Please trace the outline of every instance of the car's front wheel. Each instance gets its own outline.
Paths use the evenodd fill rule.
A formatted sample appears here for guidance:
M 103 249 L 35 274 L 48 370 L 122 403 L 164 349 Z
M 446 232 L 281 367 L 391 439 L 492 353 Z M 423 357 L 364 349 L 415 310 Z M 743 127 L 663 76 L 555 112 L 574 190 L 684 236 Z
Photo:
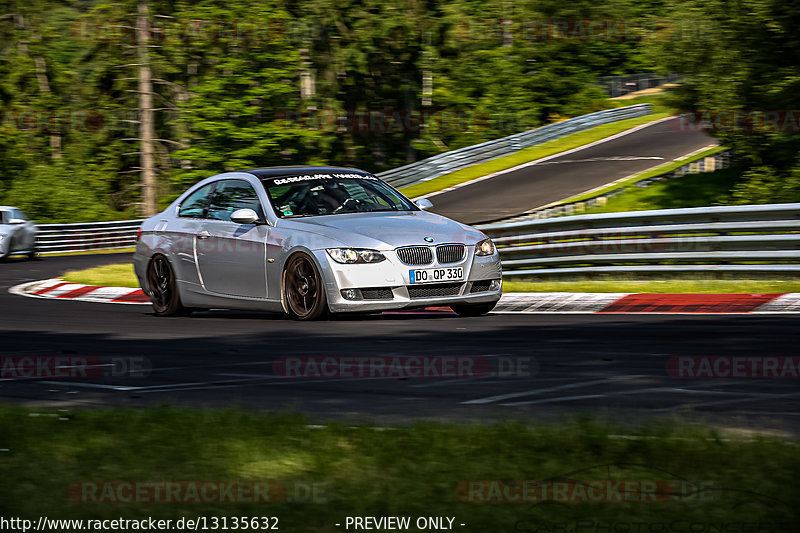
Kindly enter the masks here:
M 287 312 L 289 316 L 297 320 L 313 320 L 321 317 L 328 311 L 324 285 L 321 276 L 312 259 L 303 253 L 298 253 L 289 259 L 285 269 L 284 278 L 284 292 Z
M 490 303 L 468 304 L 453 305 L 452 308 L 459 316 L 470 317 L 480 316 L 488 313 L 493 310 L 497 303 L 498 302 L 488 302 Z
M 161 255 L 155 255 L 151 260 L 147 269 L 147 280 L 149 296 L 155 313 L 160 316 L 171 316 L 185 314 L 188 310 L 182 305 L 177 288 L 177 283 L 174 272 L 169 262 L 165 256 Z

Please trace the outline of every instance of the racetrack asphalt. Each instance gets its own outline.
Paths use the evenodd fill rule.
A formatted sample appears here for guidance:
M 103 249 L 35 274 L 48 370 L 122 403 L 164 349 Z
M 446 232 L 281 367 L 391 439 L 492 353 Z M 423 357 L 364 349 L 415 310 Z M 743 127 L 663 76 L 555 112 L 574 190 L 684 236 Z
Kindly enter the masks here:
M 58 275 L 67 270 L 130 260 L 130 254 L 51 257 L 32 262 L 13 260 L 0 265 L 0 369 L 0 401 L 70 408 L 122 405 L 232 406 L 307 413 L 315 420 L 367 420 L 386 425 L 421 420 L 486 422 L 505 419 L 554 420 L 583 415 L 612 419 L 623 424 L 677 416 L 707 424 L 756 430 L 778 430 L 797 435 L 800 397 L 797 379 L 708 378 L 692 379 L 671 377 L 666 365 L 673 356 L 798 356 L 797 316 L 541 315 L 495 315 L 463 319 L 449 313 L 393 313 L 305 323 L 291 321 L 277 314 L 224 311 L 199 312 L 189 317 L 159 318 L 147 307 L 24 298 L 7 293 L 9 286 Z M 283 357 L 330 356 L 412 356 L 435 359 L 447 356 L 470 357 L 510 371 L 502 375 L 459 378 L 286 378 L 276 374 L 275 361 Z M 25 357 L 54 358 L 69 362 L 80 359 L 118 365 L 92 376 L 27 378 L 9 373 L 8 364 Z M 148 370 L 141 375 L 125 375 L 121 367 L 135 362 Z
M 610 140 L 548 159 L 544 161 L 451 190 L 428 196 L 434 205 L 432 211 L 465 223 L 474 224 L 519 215 L 538 207 L 543 206 L 649 169 L 710 145 L 716 142 L 704 132 L 695 130 L 680 130 L 680 118 L 673 117 Z

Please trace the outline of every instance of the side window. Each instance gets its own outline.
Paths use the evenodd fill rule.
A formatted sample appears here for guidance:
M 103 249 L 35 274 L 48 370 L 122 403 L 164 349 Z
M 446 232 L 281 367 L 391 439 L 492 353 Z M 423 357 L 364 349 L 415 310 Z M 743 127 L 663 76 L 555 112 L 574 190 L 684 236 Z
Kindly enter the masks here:
M 15 209 L 14 211 L 13 218 L 15 218 L 27 221 L 27 217 L 24 213 L 24 212 L 19 209 Z
M 210 194 L 215 184 L 214 182 L 199 189 L 187 197 L 180 206 L 178 217 L 204 218 Z
M 207 218 L 218 220 L 229 221 L 232 213 L 237 210 L 247 208 L 254 210 L 262 220 L 264 217 L 263 208 L 255 190 L 251 184 L 243 180 L 225 180 L 218 183 L 211 200 L 208 212 Z

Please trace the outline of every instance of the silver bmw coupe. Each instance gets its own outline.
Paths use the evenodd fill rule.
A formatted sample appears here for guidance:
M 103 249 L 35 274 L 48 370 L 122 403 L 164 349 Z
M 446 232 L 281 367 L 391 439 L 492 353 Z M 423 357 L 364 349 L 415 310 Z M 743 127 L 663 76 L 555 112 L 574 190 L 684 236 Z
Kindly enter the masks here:
M 36 258 L 36 242 L 37 228 L 33 222 L 29 220 L 21 210 L 17 208 L 9 206 L 0 206 L 0 261 L 4 260 L 9 256 L 15 254 L 26 254 L 30 260 Z
M 433 205 L 424 199 L 414 203 L 375 176 L 361 170 L 330 167 L 277 167 L 222 174 L 200 181 L 160 213 L 144 221 L 138 234 L 134 265 L 138 280 L 158 315 L 173 315 L 201 309 L 220 308 L 284 312 L 298 320 L 312 320 L 329 313 L 368 312 L 431 306 L 449 306 L 459 315 L 474 316 L 491 312 L 501 295 L 501 264 L 493 242 L 480 231 L 425 210 Z

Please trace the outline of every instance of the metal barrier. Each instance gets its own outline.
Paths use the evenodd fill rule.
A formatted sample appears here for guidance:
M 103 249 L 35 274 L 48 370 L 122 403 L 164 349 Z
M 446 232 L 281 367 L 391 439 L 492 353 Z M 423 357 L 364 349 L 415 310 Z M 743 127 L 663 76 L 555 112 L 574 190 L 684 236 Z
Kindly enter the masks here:
M 653 72 L 616 76 L 606 76 L 598 78 L 598 84 L 604 88 L 610 97 L 618 97 L 629 93 L 659 86 L 668 83 L 674 83 L 680 79 L 680 75 L 672 73 L 667 75 L 652 73 Z
M 640 272 L 707 272 L 718 271 L 800 273 L 800 203 L 707 207 L 594 214 L 477 226 L 494 240 L 501 256 L 505 276 L 537 276 L 557 274 L 633 273 Z
M 584 115 L 524 132 L 436 155 L 423 160 L 376 174 L 380 178 L 395 187 L 403 187 L 438 177 L 472 165 L 508 155 L 526 147 L 547 142 L 570 134 L 604 124 L 646 115 L 652 113 L 652 106 L 648 104 L 638 104 L 621 108 L 606 110 Z
M 631 273 L 642 272 L 701 272 L 724 271 L 785 273 L 800 273 L 800 203 L 707 207 L 582 215 L 477 226 L 495 241 L 501 256 L 505 276 L 538 276 L 556 274 Z M 64 253 L 135 246 L 135 234 L 142 220 L 65 224 L 46 224 L 38 226 L 37 247 L 41 254 Z
M 66 253 L 131 247 L 135 245 L 136 233 L 143 220 L 127 220 L 106 222 L 59 224 L 37 224 L 38 231 L 36 239 L 37 250 L 41 254 Z

